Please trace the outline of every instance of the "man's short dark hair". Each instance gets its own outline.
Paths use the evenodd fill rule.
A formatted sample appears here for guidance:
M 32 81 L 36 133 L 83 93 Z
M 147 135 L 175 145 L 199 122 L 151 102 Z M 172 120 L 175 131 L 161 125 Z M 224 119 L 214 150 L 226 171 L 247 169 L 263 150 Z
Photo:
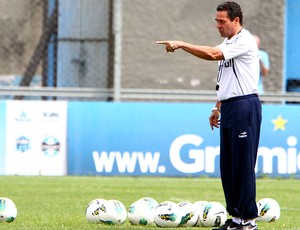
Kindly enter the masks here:
M 243 25 L 243 13 L 241 9 L 240 5 L 233 1 L 227 1 L 222 3 L 217 7 L 217 11 L 226 11 L 228 12 L 228 16 L 232 22 L 236 17 L 239 17 L 240 21 L 240 24 Z

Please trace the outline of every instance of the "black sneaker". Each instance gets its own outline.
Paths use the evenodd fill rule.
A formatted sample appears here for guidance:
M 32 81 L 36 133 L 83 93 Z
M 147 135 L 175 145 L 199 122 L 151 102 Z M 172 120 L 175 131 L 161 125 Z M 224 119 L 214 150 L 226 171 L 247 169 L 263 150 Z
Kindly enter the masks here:
M 225 222 L 226 223 L 218 228 L 211 229 L 214 230 L 236 230 L 239 225 L 240 224 L 238 224 L 232 221 L 234 220 L 230 219 L 229 219 Z
M 243 223 L 239 224 L 239 226 L 235 229 L 240 230 L 258 230 L 258 229 L 257 225 L 253 225 L 250 223 Z

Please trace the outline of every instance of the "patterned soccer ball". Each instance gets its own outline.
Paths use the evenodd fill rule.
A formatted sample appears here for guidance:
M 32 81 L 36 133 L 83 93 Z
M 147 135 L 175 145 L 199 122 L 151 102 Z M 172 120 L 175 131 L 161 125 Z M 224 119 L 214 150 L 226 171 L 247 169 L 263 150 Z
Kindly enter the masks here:
M 188 201 L 181 201 L 183 202 L 179 202 L 178 205 L 180 207 L 182 215 L 182 218 L 180 223 L 179 226 L 187 226 L 191 227 L 195 226 L 199 218 L 199 213 L 196 209 L 196 208 L 193 203 L 192 203 Z
M 4 197 L 0 197 L 0 222 L 5 222 L 9 223 L 12 222 L 16 219 L 17 215 L 17 209 L 15 204 L 11 199 Z
M 97 223 L 101 223 L 100 219 L 100 215 L 102 212 L 106 212 L 106 200 L 101 198 L 97 199 L 95 199 L 91 201 L 88 205 L 86 209 L 86 219 L 88 222 Z
M 204 206 L 209 202 L 207 201 L 196 201 L 194 204 L 194 206 L 199 216 L 197 222 L 195 226 L 199 227 L 200 226 L 204 226 L 201 224 L 200 217 L 200 213 L 203 213 L 203 206 Z
M 150 203 L 150 207 L 154 208 L 155 209 L 158 205 L 159 203 L 154 199 L 150 197 L 142 197 L 144 198 L 140 198 L 139 200 L 143 200 Z
M 147 197 L 139 199 L 131 204 L 128 210 L 127 217 L 131 224 L 136 225 L 144 225 L 142 226 L 150 225 L 154 223 L 154 209 L 157 207 L 158 203 L 157 201 L 151 198 Z
M 273 222 L 279 219 L 280 217 L 280 207 L 277 201 L 271 198 L 263 198 L 257 202 L 258 214 L 257 222 Z
M 204 205 L 200 213 L 200 220 L 202 225 L 208 227 L 218 227 L 224 224 L 227 219 L 227 213 L 226 209 L 221 203 L 217 202 L 209 202 L 205 205 Z
M 106 224 L 113 225 L 122 225 L 126 220 L 127 216 L 127 212 L 126 208 L 123 203 L 117 200 L 107 200 L 105 204 L 105 207 L 106 211 L 104 212 L 99 213 L 99 217 L 101 222 Z
M 154 213 L 154 221 L 157 226 L 162 227 L 176 227 L 180 224 L 182 217 L 181 211 L 178 205 L 175 203 L 171 201 L 166 201 L 162 202 L 155 208 Z

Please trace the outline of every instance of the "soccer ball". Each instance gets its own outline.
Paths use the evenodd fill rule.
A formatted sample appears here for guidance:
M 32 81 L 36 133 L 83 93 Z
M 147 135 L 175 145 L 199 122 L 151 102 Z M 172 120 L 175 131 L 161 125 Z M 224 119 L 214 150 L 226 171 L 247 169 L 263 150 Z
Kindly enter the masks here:
M 153 224 L 154 222 L 154 210 L 158 204 L 158 202 L 151 198 L 145 197 L 147 198 L 142 198 L 138 200 L 131 204 L 128 210 L 127 217 L 131 224 L 136 225 L 144 225 L 144 226 Z
M 155 224 L 159 227 L 176 227 L 180 224 L 182 217 L 181 211 L 178 205 L 175 203 L 171 201 L 166 201 L 162 202 L 155 208 L 154 213 L 154 220 Z
M 200 220 L 202 225 L 208 227 L 218 227 L 224 224 L 227 219 L 227 213 L 226 209 L 221 203 L 217 202 L 209 202 L 203 206 L 201 211 L 200 214 Z
M 0 222 L 8 222 L 8 223 L 12 222 L 16 219 L 17 215 L 17 209 L 15 204 L 11 199 L 4 197 L 0 197 Z
M 138 200 L 142 200 L 147 202 L 151 205 L 149 206 L 155 209 L 158 205 L 159 203 L 154 199 L 150 197 L 145 197 L 141 198 Z
M 195 226 L 199 218 L 199 212 L 197 212 L 196 208 L 193 203 L 186 201 L 181 201 L 183 202 L 179 202 L 178 205 L 180 207 L 182 215 L 182 218 L 180 223 L 179 226 L 187 226 L 191 227 Z
M 86 209 L 86 219 L 88 222 L 97 223 L 101 223 L 100 218 L 100 213 L 105 212 L 106 212 L 106 200 L 104 199 L 98 198 L 100 199 L 95 199 L 91 201 L 88 205 Z
M 257 222 L 273 222 L 279 219 L 280 217 L 280 207 L 277 201 L 271 198 L 263 198 L 257 202 L 258 214 Z
M 127 216 L 127 212 L 126 208 L 123 203 L 117 200 L 107 200 L 105 204 L 105 207 L 106 211 L 104 212 L 100 212 L 99 215 L 100 221 L 103 223 L 111 225 L 122 225 L 126 220 Z
M 199 227 L 200 226 L 204 226 L 201 224 L 200 217 L 200 213 L 204 212 L 203 211 L 203 206 L 204 206 L 209 202 L 205 201 L 196 201 L 194 204 L 195 209 L 199 216 L 197 222 L 195 226 Z

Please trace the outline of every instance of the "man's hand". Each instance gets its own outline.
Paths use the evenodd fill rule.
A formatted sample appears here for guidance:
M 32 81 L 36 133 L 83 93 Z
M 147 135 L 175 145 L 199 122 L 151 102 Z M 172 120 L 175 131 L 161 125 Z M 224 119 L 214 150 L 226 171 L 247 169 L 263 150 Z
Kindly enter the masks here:
M 219 110 L 214 110 L 209 118 L 209 120 L 210 126 L 213 131 L 214 127 L 217 128 L 219 128 L 219 124 L 220 122 L 219 118 L 220 114 Z
M 179 48 L 179 41 L 157 41 L 156 44 L 162 44 L 166 46 L 166 51 L 169 52 L 173 52 L 177 49 Z

